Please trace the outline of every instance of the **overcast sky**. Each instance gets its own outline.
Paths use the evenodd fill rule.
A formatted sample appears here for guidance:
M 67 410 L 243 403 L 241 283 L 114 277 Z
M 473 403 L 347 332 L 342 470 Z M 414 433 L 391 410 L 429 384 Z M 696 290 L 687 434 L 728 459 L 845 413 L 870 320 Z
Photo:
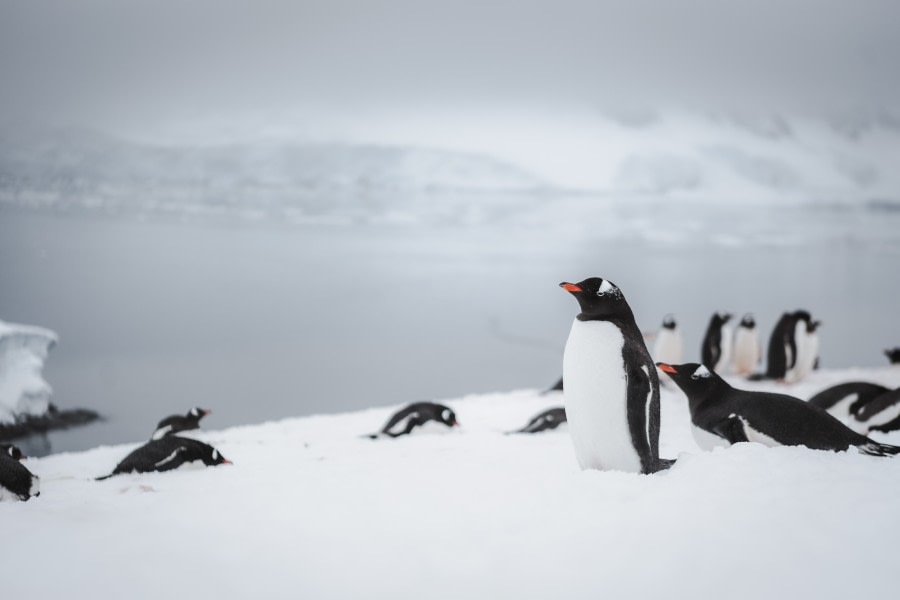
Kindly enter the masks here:
M 393 111 L 499 110 L 538 107 L 553 111 L 572 105 L 607 104 L 661 106 L 683 103 L 706 105 L 756 105 L 798 111 L 859 104 L 897 105 L 900 94 L 897 60 L 900 55 L 900 2 L 819 0 L 780 2 L 765 0 L 737 3 L 713 1 L 618 2 L 557 0 L 482 2 L 343 0 L 157 2 L 24 1 L 0 0 L 0 107 L 6 116 L 26 113 L 88 119 L 152 120 L 195 115 L 295 110 L 376 115 Z

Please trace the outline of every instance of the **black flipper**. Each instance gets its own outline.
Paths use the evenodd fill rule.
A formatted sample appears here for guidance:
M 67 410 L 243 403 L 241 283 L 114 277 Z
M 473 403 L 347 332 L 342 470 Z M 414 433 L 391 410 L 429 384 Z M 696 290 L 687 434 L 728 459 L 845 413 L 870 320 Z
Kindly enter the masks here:
M 868 439 L 868 441 L 855 447 L 862 453 L 871 456 L 886 457 L 900 454 L 900 446 L 895 446 L 881 443 Z
M 732 444 L 749 441 L 745 434 L 742 421 L 737 417 L 731 417 L 720 422 L 713 426 L 713 432 L 727 441 Z

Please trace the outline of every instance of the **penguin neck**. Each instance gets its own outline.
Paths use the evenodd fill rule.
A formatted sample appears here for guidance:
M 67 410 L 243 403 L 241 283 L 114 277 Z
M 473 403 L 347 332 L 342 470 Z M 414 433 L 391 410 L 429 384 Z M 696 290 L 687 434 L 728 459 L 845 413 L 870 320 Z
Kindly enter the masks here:
M 642 335 L 636 324 L 632 311 L 629 310 L 620 314 L 599 316 L 582 313 L 577 314 L 576 319 L 583 322 L 598 321 L 606 321 L 614 324 L 625 333 L 638 338 L 642 340 Z
M 719 402 L 723 394 L 731 388 L 729 384 L 719 377 L 716 376 L 714 380 L 700 393 L 692 394 L 688 396 L 688 401 L 691 413 L 693 414 L 705 404 L 714 404 Z

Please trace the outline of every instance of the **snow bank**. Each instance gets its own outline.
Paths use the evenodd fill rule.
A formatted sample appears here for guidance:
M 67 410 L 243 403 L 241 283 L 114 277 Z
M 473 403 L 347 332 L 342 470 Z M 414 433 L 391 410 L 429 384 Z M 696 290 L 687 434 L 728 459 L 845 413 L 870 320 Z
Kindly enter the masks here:
M 52 390 L 50 386 L 42 377 L 42 370 L 50 349 L 57 343 L 58 339 L 55 333 L 44 328 L 6 323 L 0 320 L 0 424 L 9 424 L 15 422 L 18 416 L 39 416 L 47 413 Z
M 340 598 L 679 598 L 888 597 L 895 586 L 894 570 L 900 523 L 895 504 L 900 491 L 900 460 L 745 444 L 701 454 L 691 438 L 686 403 L 679 391 L 663 390 L 662 455 L 680 459 L 670 471 L 653 476 L 578 470 L 566 428 L 534 435 L 502 435 L 538 412 L 562 402 L 561 395 L 527 391 L 471 396 L 447 402 L 459 416 L 461 430 L 433 429 L 406 438 L 372 441 L 357 436 L 379 428 L 394 408 L 295 419 L 200 434 L 236 464 L 192 471 L 122 476 L 98 483 L 90 478 L 109 472 L 136 444 L 28 460 L 28 466 L 42 478 L 42 496 L 27 503 L 0 503 L 0 526 L 11 550 L 3 558 L 4 593 L 9 596 L 86 598 L 105 597 L 156 598 L 165 595 L 206 598 Z M 759 383 L 756 387 L 793 391 L 803 396 L 837 381 L 859 378 L 900 386 L 900 369 L 816 372 L 801 387 Z M 878 438 L 900 444 L 899 435 Z

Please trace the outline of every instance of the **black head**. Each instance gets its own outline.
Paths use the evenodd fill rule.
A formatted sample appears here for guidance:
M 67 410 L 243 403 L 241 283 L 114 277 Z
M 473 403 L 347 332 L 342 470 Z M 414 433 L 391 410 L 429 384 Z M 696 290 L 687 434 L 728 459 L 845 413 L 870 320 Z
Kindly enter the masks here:
M 198 407 L 194 407 L 187 414 L 188 417 L 194 418 L 199 420 L 203 417 L 208 416 L 212 411 Z
M 740 323 L 740 326 L 746 328 L 751 329 L 755 328 L 756 323 L 754 317 L 752 313 L 748 313 L 744 315 Z
M 793 312 L 792 317 L 797 321 L 805 321 L 808 323 L 812 320 L 811 313 L 808 311 L 800 309 Z
M 900 347 L 895 347 L 891 349 L 885 349 L 884 352 L 891 364 L 896 364 L 900 363 Z
M 450 427 L 456 427 L 460 425 L 457 421 L 456 416 L 453 410 L 443 405 L 437 405 L 440 411 L 437 415 L 436 419 L 442 423 Z
M 213 466 L 223 464 L 234 464 L 229 460 L 225 459 L 217 449 L 211 448 L 210 454 L 205 454 L 202 459 L 205 465 L 209 466 Z
M 662 325 L 663 328 L 672 330 L 676 328 L 677 324 L 675 320 L 674 315 L 668 313 L 664 318 Z
M 614 284 L 608 280 L 596 277 L 592 277 L 575 284 L 564 282 L 558 285 L 572 294 L 578 301 L 581 308 L 581 314 L 590 318 L 604 319 L 617 316 L 631 315 L 631 311 L 620 289 Z
M 732 314 L 728 313 L 721 313 L 715 312 L 711 319 L 712 323 L 720 326 L 724 325 L 732 318 Z
M 656 363 L 657 367 L 669 376 L 685 393 L 688 397 L 704 395 L 713 385 L 722 380 L 719 376 L 702 364 L 694 363 L 687 363 L 679 365 L 671 365 L 664 363 Z
M 10 444 L 0 444 L 0 452 L 18 461 L 28 459 L 17 446 Z
M 808 321 L 807 324 L 807 332 L 810 334 L 815 333 L 816 329 L 822 324 L 820 320 L 815 320 L 813 321 Z

